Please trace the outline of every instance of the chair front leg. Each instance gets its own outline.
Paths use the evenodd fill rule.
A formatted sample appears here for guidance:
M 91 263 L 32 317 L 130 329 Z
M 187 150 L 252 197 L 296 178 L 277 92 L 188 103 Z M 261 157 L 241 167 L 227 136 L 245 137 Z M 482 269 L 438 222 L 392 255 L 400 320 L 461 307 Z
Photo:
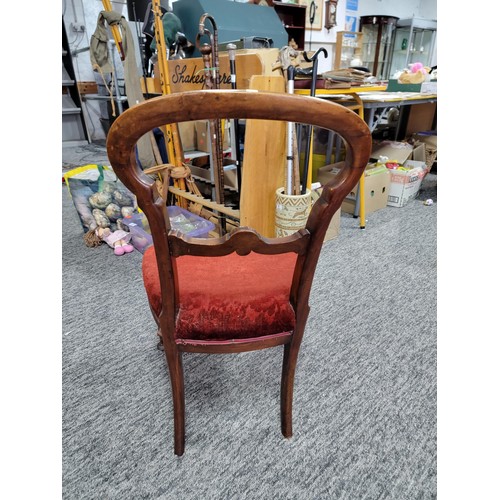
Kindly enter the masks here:
M 174 422 L 174 453 L 179 456 L 183 456 L 185 444 L 185 404 L 184 381 L 184 377 L 182 361 L 182 353 L 176 349 L 172 350 L 167 348 L 165 350 L 170 376 L 173 400 Z

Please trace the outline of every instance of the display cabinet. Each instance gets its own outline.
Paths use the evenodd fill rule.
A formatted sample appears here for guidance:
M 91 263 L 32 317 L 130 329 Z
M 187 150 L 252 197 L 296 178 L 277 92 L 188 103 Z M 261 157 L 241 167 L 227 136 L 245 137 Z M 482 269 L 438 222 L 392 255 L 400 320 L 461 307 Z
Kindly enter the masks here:
M 363 35 L 361 32 L 345 31 L 338 31 L 336 37 L 336 45 L 334 65 L 334 70 L 338 69 L 347 68 L 351 66 L 363 66 L 364 63 L 362 57 L 363 46 L 362 45 Z
M 306 6 L 302 5 L 286 3 L 275 1 L 274 4 L 274 9 L 281 21 L 288 35 L 288 41 L 289 45 L 293 38 L 299 50 L 304 50 L 306 22 Z
M 390 73 L 391 76 L 396 72 L 404 69 L 416 62 L 420 62 L 425 66 L 431 67 L 434 52 L 437 30 L 437 22 L 434 20 L 430 20 L 412 17 L 414 18 L 400 20 L 397 22 L 393 52 Z
M 388 80 L 394 43 L 394 36 L 396 28 L 396 23 L 400 18 L 391 16 L 360 16 L 360 30 L 363 35 L 363 48 L 362 55 L 363 65 L 368 68 L 375 77 L 381 80 Z

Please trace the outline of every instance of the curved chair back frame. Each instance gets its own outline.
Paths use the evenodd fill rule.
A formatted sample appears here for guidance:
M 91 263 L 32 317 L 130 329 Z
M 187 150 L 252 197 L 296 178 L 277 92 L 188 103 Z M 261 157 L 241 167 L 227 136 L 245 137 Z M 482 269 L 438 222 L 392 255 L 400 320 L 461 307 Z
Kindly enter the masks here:
M 237 90 L 212 90 L 175 93 L 146 101 L 126 111 L 115 120 L 108 134 L 107 147 L 109 160 L 117 176 L 136 196 L 140 207 L 144 212 L 150 225 L 156 254 L 161 290 L 162 305 L 160 314 L 155 316 L 163 342 L 171 378 L 174 403 L 175 453 L 181 455 L 184 450 L 184 391 L 181 356 L 182 351 L 201 352 L 237 352 L 260 349 L 285 344 L 285 355 L 283 363 L 281 406 L 282 432 L 287 437 L 291 436 L 291 410 L 295 365 L 309 311 L 308 301 L 314 273 L 327 229 L 332 218 L 346 196 L 357 183 L 368 162 L 371 151 L 371 135 L 367 126 L 359 116 L 343 106 L 316 98 L 286 94 Z M 154 180 L 141 170 L 136 161 L 135 146 L 139 138 L 154 128 L 173 123 L 207 119 L 262 119 L 301 123 L 334 131 L 343 138 L 347 155 L 338 175 L 324 186 L 320 198 L 314 203 L 305 228 L 291 236 L 283 238 L 264 238 L 250 228 L 241 227 L 222 237 L 205 239 L 189 238 L 171 229 L 165 203 L 158 191 Z M 294 252 L 298 255 L 290 295 L 290 302 L 295 312 L 295 328 L 293 332 L 273 336 L 223 341 L 194 341 L 175 339 L 175 320 L 178 307 L 178 283 L 176 273 L 176 258 L 183 255 L 216 256 L 226 255 L 232 252 L 244 255 L 251 253 L 274 254 Z

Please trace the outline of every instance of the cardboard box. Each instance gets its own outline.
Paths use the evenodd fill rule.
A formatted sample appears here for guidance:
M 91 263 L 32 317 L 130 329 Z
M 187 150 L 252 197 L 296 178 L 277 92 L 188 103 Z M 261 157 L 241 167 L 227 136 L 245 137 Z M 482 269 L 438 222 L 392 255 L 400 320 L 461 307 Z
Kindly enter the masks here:
M 424 143 L 417 143 L 416 145 L 405 142 L 389 141 L 383 141 L 372 147 L 371 160 L 376 163 L 380 157 L 386 157 L 389 162 L 396 162 L 403 166 L 407 160 L 426 161 L 426 148 Z
M 399 83 L 397 79 L 389 79 L 388 84 L 386 90 L 388 92 L 420 92 L 421 88 L 421 83 L 415 84 L 403 84 Z
M 382 156 L 405 167 L 412 168 L 408 171 L 389 169 L 389 184 L 387 200 L 387 206 L 401 207 L 406 205 L 410 200 L 415 198 L 419 192 L 422 180 L 427 173 L 425 144 L 419 144 L 415 147 L 411 144 L 405 142 L 389 141 L 383 141 L 373 147 L 371 156 L 375 161 Z
M 390 161 L 396 162 L 403 165 L 406 160 L 411 158 L 414 149 L 413 145 L 406 142 L 401 142 L 385 140 L 377 144 L 374 144 L 372 148 L 372 152 L 370 157 L 373 162 L 377 162 L 381 156 L 386 158 Z
M 331 240 L 335 238 L 339 235 L 340 230 L 341 218 L 341 210 L 339 209 L 332 217 L 328 228 L 325 235 L 324 242 Z M 319 199 L 322 189 L 321 187 L 318 189 L 313 189 L 311 198 L 313 203 Z
M 421 85 L 421 89 L 420 92 L 426 94 L 437 94 L 437 81 L 431 81 L 427 82 L 423 82 Z
M 415 84 L 403 84 L 399 83 L 397 79 L 389 79 L 388 84 L 386 90 L 388 92 L 414 92 L 426 94 L 437 94 L 437 81 L 432 81 Z
M 340 230 L 341 218 L 341 210 L 338 210 L 333 216 L 331 220 L 330 224 L 326 232 L 324 240 L 325 242 L 331 240 L 335 238 L 339 235 Z
M 394 207 L 402 207 L 408 204 L 409 201 L 415 199 L 420 189 L 422 181 L 428 171 L 426 166 L 425 161 L 407 160 L 404 166 L 412 169 L 407 171 L 399 170 L 389 170 L 390 174 L 390 182 L 387 205 Z
M 408 137 L 414 133 L 423 130 L 428 130 L 434 127 L 437 109 L 437 102 L 428 102 L 426 103 L 422 103 L 418 105 L 410 106 L 405 132 L 405 136 Z
M 419 142 L 424 143 L 431 149 L 437 149 L 437 131 L 421 131 L 419 132 L 415 132 L 412 136 L 412 140 Z
M 413 134 L 411 139 L 414 143 L 416 149 L 419 147 L 425 147 L 425 152 L 424 157 L 426 164 L 428 170 L 430 171 L 434 164 L 437 159 L 437 137 L 436 132 L 430 131 L 428 132 L 421 132 Z M 422 158 L 413 158 L 416 159 L 422 160 Z
M 370 164 L 366 167 L 365 174 L 365 215 L 374 212 L 387 206 L 390 178 L 389 171 L 383 166 L 377 166 L 374 164 Z M 341 207 L 342 211 L 351 214 L 355 213 L 358 188 L 358 183 L 346 197 Z M 336 165 L 340 164 L 333 164 L 320 168 L 318 172 L 318 181 L 324 184 L 337 174 L 341 170 Z
M 410 160 L 425 163 L 426 159 L 426 145 L 424 144 L 418 144 L 413 148 L 412 153 L 407 161 Z
M 378 167 L 373 164 L 366 166 L 365 175 L 365 214 L 370 214 L 387 206 L 390 178 L 389 171 L 384 167 Z M 348 195 L 342 204 L 342 210 L 347 213 L 354 214 L 356 207 L 356 201 L 358 190 L 358 183 Z

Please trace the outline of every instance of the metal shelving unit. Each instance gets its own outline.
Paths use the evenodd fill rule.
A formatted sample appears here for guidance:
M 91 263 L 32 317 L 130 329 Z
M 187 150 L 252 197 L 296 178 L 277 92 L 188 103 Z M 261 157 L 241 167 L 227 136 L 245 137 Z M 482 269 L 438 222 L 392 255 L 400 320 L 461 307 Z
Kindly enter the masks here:
M 119 116 L 128 106 L 128 99 L 125 93 L 124 80 L 119 80 L 117 76 L 118 74 L 118 69 L 116 65 L 116 60 L 117 52 L 115 40 L 108 40 L 108 53 L 111 57 L 111 63 L 113 68 L 112 81 L 108 82 L 112 90 L 113 94 L 109 95 L 105 89 L 104 84 L 98 84 L 98 94 L 90 94 L 88 93 L 82 96 L 82 101 L 98 101 L 101 109 L 101 123 L 106 135 L 115 117 L 111 116 L 107 105 L 112 101 L 116 104 L 116 116 Z M 101 89 L 103 93 L 101 94 Z
M 81 99 L 76 81 L 74 69 L 65 27 L 63 19 L 62 24 L 62 121 L 62 141 L 63 145 L 88 144 L 90 140 L 83 113 Z

